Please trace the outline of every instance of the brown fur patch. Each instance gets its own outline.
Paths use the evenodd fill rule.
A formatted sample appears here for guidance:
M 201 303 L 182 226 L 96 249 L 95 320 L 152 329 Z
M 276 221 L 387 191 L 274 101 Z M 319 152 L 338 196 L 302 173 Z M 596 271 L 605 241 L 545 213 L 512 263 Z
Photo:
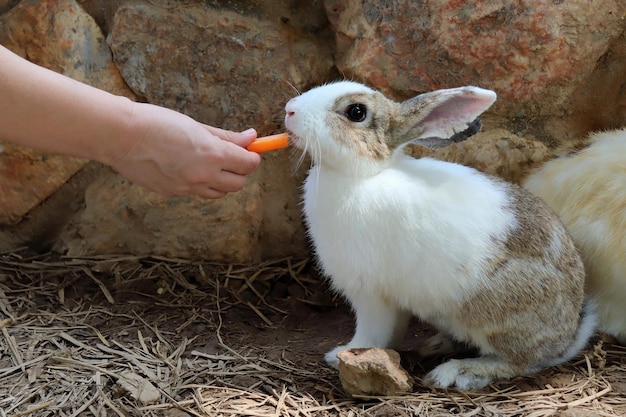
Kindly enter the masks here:
M 571 240 L 557 218 L 543 202 L 521 188 L 506 184 L 512 197 L 509 209 L 514 210 L 518 224 L 505 241 L 501 241 L 502 254 L 485 265 L 485 273 L 488 278 L 480 289 L 467 299 L 457 319 L 484 336 L 496 353 L 519 366 L 531 368 L 563 354 L 569 347 L 576 336 L 583 301 L 584 269 L 579 256 Z
M 326 121 L 332 131 L 337 132 L 336 139 L 344 145 L 357 151 L 358 155 L 376 160 L 383 160 L 390 157 L 392 151 L 387 143 L 390 107 L 393 105 L 381 94 L 377 92 L 372 94 L 360 93 L 350 94 L 337 99 Z M 367 115 L 365 120 L 361 122 L 353 122 L 346 117 L 345 112 L 350 105 L 359 103 L 366 105 Z
M 392 148 L 398 147 L 419 136 L 414 129 L 429 113 L 424 114 L 424 110 L 437 101 L 435 96 L 431 97 L 429 96 L 425 97 L 422 95 L 409 100 L 398 106 L 398 112 L 392 114 L 390 121 L 390 127 L 391 137 L 389 141 Z
M 505 246 L 509 255 L 515 256 L 532 257 L 542 257 L 546 248 L 551 242 L 554 229 L 555 216 L 547 206 L 538 198 L 518 187 L 509 187 L 509 191 L 512 198 L 512 203 L 510 209 L 514 211 L 518 226 L 505 242 Z
M 505 244 L 511 255 L 534 255 L 538 257 L 545 257 L 555 265 L 561 273 L 577 279 L 570 281 L 572 292 L 568 295 L 581 299 L 582 305 L 581 293 L 584 283 L 583 271 L 584 269 L 581 258 L 565 227 L 550 207 L 542 200 L 521 187 L 511 186 L 510 190 L 515 202 L 514 208 L 518 222 L 518 227 Z M 550 246 L 556 239 L 560 244 L 558 253 L 547 253 Z

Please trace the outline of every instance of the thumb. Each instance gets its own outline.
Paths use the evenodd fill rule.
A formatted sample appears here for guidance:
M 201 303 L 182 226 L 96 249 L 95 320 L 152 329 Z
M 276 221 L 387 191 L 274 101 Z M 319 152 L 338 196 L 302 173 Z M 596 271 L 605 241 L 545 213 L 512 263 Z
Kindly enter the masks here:
M 221 139 L 235 144 L 242 147 L 245 147 L 257 138 L 257 134 L 256 130 L 251 128 L 246 130 L 242 132 L 236 132 L 213 127 L 211 126 L 205 125 L 205 127 L 208 131 Z

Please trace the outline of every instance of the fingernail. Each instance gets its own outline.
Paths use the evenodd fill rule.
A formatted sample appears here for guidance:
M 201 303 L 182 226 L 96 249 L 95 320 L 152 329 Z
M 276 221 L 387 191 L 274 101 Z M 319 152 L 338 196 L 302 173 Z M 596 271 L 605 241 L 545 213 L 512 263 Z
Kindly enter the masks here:
M 241 133 L 241 134 L 246 136 L 250 136 L 254 134 L 256 134 L 256 130 L 254 128 L 250 128 L 242 132 Z

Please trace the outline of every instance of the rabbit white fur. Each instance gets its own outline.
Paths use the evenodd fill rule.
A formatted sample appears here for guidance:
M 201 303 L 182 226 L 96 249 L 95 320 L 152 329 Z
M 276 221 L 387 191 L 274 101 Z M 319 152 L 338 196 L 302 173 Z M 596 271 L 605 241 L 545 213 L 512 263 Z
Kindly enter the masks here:
M 600 330 L 615 336 L 620 343 L 626 345 L 626 164 L 624 160 L 626 153 L 626 129 L 593 133 L 578 144 L 566 144 L 562 150 L 556 151 L 560 156 L 547 162 L 531 173 L 524 183 L 525 187 L 545 200 L 557 213 L 565 224 L 582 255 L 587 272 L 587 289 L 597 305 Z
M 521 188 L 460 165 L 427 158 L 413 159 L 401 150 L 409 141 L 435 147 L 471 128 L 475 119 L 495 101 L 495 93 L 475 87 L 440 90 L 397 103 L 362 84 L 344 81 L 315 88 L 287 102 L 285 122 L 296 146 L 307 151 L 314 161 L 304 186 L 304 214 L 320 265 L 331 280 L 333 287 L 347 298 L 356 313 L 356 333 L 350 342 L 327 353 L 326 362 L 337 367 L 337 351 L 359 347 L 395 347 L 401 342 L 412 314 L 458 340 L 479 348 L 481 357 L 444 362 L 428 374 L 424 382 L 435 387 L 480 388 L 495 380 L 529 373 L 568 360 L 584 347 L 593 331 L 595 316 L 583 301 L 584 273 L 582 262 L 563 226 L 545 204 Z

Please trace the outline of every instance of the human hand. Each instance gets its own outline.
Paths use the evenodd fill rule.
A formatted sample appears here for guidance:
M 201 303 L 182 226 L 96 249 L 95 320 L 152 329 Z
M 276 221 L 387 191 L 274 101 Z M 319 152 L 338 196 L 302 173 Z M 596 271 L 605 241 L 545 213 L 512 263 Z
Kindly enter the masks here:
M 243 188 L 246 182 L 246 176 L 251 173 L 259 166 L 261 159 L 257 153 L 247 151 L 245 147 L 256 138 L 256 132 L 252 129 L 239 133 L 221 129 L 202 124 L 178 112 L 146 103 L 132 103 L 132 114 L 127 131 L 128 135 L 115 151 L 115 156 L 105 163 L 109 164 L 122 175 L 141 186 L 167 196 L 196 195 L 207 198 L 219 198 Z

